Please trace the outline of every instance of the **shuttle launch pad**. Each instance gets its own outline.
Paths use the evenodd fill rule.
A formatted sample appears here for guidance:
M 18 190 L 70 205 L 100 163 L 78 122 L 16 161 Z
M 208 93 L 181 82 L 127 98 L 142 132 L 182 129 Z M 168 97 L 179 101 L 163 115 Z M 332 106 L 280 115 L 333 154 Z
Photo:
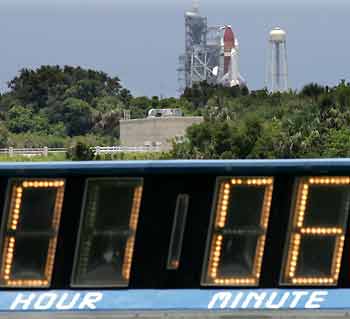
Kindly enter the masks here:
M 199 11 L 199 5 L 198 1 L 193 1 L 193 5 L 191 10 L 185 12 L 185 53 L 180 55 L 178 72 L 179 78 L 179 90 L 181 94 L 185 88 L 192 87 L 193 84 L 205 81 L 211 84 L 219 84 L 230 87 L 237 86 L 242 86 L 246 83 L 239 72 L 239 47 L 238 40 L 231 25 L 208 26 L 207 21 L 207 17 L 201 15 Z

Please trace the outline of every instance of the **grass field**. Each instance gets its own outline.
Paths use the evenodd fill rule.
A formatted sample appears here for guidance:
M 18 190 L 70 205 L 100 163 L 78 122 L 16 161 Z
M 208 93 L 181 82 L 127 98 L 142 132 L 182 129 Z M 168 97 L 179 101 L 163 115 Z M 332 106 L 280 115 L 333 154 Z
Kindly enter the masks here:
M 5 155 L 0 155 L 0 162 L 33 162 L 54 161 L 63 161 L 67 160 L 66 155 L 67 154 L 61 153 L 57 154 L 50 154 L 47 156 L 35 155 L 37 156 L 25 156 L 17 155 L 13 156 Z
M 134 153 L 120 153 L 99 155 L 94 158 L 94 160 L 150 160 L 171 159 L 169 153 L 154 152 L 154 153 L 149 152 L 145 153 L 136 152 Z M 47 156 L 38 155 L 34 156 L 23 156 L 17 155 L 13 156 L 5 155 L 0 155 L 0 162 L 37 162 L 60 161 L 70 161 L 64 153 L 60 153 L 58 154 L 50 154 Z

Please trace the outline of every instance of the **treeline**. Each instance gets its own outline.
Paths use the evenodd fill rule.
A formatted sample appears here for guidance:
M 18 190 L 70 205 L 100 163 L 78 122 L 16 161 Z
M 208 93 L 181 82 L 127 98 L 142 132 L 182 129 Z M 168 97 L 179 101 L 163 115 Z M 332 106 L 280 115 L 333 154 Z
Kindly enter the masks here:
M 193 158 L 208 159 L 212 158 L 233 159 L 260 158 L 306 158 L 329 157 L 350 157 L 350 84 L 343 80 L 335 87 L 322 86 L 314 83 L 305 86 L 300 92 L 290 91 L 286 93 L 269 94 L 266 90 L 248 92 L 246 88 L 233 88 L 229 89 L 210 87 L 204 83 L 186 90 L 183 96 L 188 102 L 202 110 L 205 120 L 202 124 L 192 126 L 188 129 L 186 138 L 183 143 L 174 145 L 171 157 L 182 158 Z
M 110 77 L 106 73 L 93 70 L 88 70 L 78 67 L 43 66 L 35 70 L 22 69 L 16 77 L 8 82 L 8 90 L 0 96 L 0 147 L 10 146 L 25 147 L 38 147 L 42 146 L 57 147 L 68 146 L 77 141 L 82 141 L 92 145 L 113 145 L 119 143 L 119 120 L 123 117 L 124 111 L 129 111 L 132 118 L 144 117 L 151 107 L 167 106 L 171 103 L 176 103 L 176 99 L 172 99 L 159 101 L 158 97 L 133 97 L 128 89 L 123 87 L 118 77 Z
M 17 147 L 67 147 L 79 144 L 77 154 L 85 154 L 89 146 L 119 145 L 119 121 L 125 112 L 130 112 L 132 118 L 145 117 L 150 108 L 181 108 L 185 115 L 203 115 L 205 119 L 203 123 L 189 128 L 183 142 L 174 145 L 171 152 L 150 157 L 175 158 L 220 158 L 224 159 L 267 158 L 346 157 L 350 156 L 350 84 L 343 80 L 333 88 L 312 83 L 307 85 L 299 91 L 271 94 L 266 90 L 249 91 L 248 88 L 213 86 L 204 82 L 185 90 L 181 97 L 161 99 L 157 97 L 134 97 L 127 88 L 123 87 L 118 77 L 110 77 L 106 73 L 77 67 L 43 66 L 35 70 L 24 69 L 12 80 L 8 84 L 8 91 L 0 95 L 0 147 L 12 146 Z

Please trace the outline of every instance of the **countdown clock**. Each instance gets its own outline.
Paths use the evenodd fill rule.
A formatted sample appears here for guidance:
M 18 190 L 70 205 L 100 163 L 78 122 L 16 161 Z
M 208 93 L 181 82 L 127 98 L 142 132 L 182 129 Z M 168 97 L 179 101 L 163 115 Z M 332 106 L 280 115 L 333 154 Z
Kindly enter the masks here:
M 2 207 L 0 243 L 0 314 L 8 308 L 14 310 L 50 310 L 70 305 L 76 310 L 97 309 L 122 310 L 130 309 L 124 303 L 142 308 L 148 301 L 150 310 L 157 310 L 156 299 L 166 309 L 198 309 L 201 297 L 207 309 L 266 308 L 305 308 L 321 307 L 350 309 L 349 250 L 350 161 L 342 160 L 326 161 L 310 160 L 306 161 L 175 161 L 153 162 L 104 162 L 0 165 L 0 203 Z M 108 305 L 102 304 L 104 300 L 110 300 Z

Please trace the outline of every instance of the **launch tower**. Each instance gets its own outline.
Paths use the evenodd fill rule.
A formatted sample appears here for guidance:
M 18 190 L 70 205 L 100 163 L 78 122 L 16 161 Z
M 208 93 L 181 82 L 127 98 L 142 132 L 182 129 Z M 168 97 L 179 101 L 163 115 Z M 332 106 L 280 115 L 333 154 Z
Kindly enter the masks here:
M 207 21 L 207 17 L 200 15 L 199 10 L 199 0 L 193 0 L 193 2 L 191 10 L 185 12 L 185 53 L 179 56 L 179 66 L 178 70 L 179 88 L 180 93 L 182 93 L 186 87 L 192 87 L 193 83 L 197 83 L 202 81 L 206 81 L 209 83 L 216 83 L 216 75 L 214 71 L 219 62 L 220 48 L 220 27 L 208 27 Z
M 240 85 L 244 82 L 240 76 L 238 70 L 238 57 L 239 55 L 238 42 L 233 33 L 231 26 L 207 26 L 207 17 L 200 15 L 199 10 L 199 0 L 193 0 L 192 9 L 185 12 L 185 53 L 179 56 L 178 81 L 179 79 L 179 93 L 183 93 L 184 89 L 202 81 L 205 81 L 210 84 L 221 84 L 227 86 L 231 86 Z

